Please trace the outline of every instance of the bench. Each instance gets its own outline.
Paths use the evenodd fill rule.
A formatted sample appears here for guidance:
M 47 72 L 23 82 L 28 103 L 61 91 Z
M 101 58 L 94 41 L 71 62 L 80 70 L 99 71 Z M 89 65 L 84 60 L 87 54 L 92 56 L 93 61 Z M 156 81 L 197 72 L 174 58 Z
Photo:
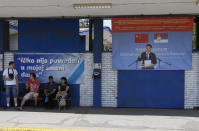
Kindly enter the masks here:
M 38 106 L 43 105 L 43 100 L 45 96 L 44 95 L 44 89 L 43 88 L 39 88 L 39 92 L 38 90 L 39 95 L 37 99 L 38 101 Z M 18 97 L 18 102 L 21 102 L 26 93 L 30 92 L 28 90 L 24 88 L 19 94 Z M 32 98 L 28 100 L 25 104 L 26 105 L 32 105 L 32 103 L 34 100 L 34 98 Z
M 44 88 L 39 88 L 39 92 L 38 90 L 39 95 L 37 101 L 38 99 L 38 106 L 43 106 L 44 104 L 45 97 L 44 92 Z M 67 106 L 71 106 L 72 104 L 72 98 L 71 87 L 68 93 L 68 96 L 66 98 L 66 102 Z M 25 95 L 27 92 L 28 94 L 28 90 L 24 88 L 19 94 L 18 97 L 18 102 L 20 103 Z M 34 98 L 32 98 L 28 100 L 25 104 L 25 106 L 28 105 L 34 105 L 33 102 L 34 102 Z M 58 107 L 57 103 L 57 99 L 55 97 L 53 100 L 55 104 L 52 106 L 54 106 Z M 57 94 L 57 91 L 56 92 Z

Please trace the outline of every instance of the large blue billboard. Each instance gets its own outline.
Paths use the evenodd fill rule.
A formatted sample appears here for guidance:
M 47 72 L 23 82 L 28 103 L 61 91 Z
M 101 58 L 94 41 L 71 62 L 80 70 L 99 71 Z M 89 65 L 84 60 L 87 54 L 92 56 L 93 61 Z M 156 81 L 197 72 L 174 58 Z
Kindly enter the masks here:
M 191 24 L 192 18 L 183 19 L 184 21 L 178 19 L 175 21 L 169 18 L 167 21 L 164 19 L 150 19 L 158 25 L 152 24 L 146 19 L 138 19 L 123 19 L 114 19 L 113 28 L 113 69 L 123 70 L 130 69 L 134 70 L 137 69 L 192 69 L 192 33 L 193 35 L 192 29 L 193 29 Z M 186 19 L 189 23 L 186 25 L 182 25 L 179 27 L 175 24 L 173 25 L 174 21 L 176 24 L 178 21 L 182 24 Z M 157 22 L 155 22 L 159 20 L 160 24 Z M 147 21 L 150 23 L 146 25 Z M 167 23 L 161 23 L 166 21 Z M 172 21 L 169 24 L 168 21 Z M 124 25 L 126 21 L 127 25 Z
M 83 83 L 84 62 L 84 58 L 83 54 L 79 53 L 16 53 L 14 56 L 15 65 L 18 72 L 19 82 L 24 83 L 29 79 L 29 73 L 33 72 L 37 74 L 37 79 L 42 83 L 46 83 L 48 82 L 48 78 L 50 75 L 54 77 L 55 82 L 60 82 L 60 78 L 63 77 L 67 77 L 69 83 L 72 84 L 78 84 Z

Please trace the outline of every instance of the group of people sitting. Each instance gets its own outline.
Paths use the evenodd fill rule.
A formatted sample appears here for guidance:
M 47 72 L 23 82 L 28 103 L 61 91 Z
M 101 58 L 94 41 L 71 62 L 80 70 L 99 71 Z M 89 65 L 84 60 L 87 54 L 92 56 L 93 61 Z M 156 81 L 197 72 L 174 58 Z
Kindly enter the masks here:
M 27 81 L 25 89 L 27 92 L 24 96 L 21 102 L 21 104 L 19 107 L 17 104 L 17 96 L 18 82 L 18 78 L 17 76 L 18 74 L 16 69 L 14 69 L 14 63 L 15 62 L 11 61 L 8 68 L 4 70 L 3 75 L 3 80 L 5 81 L 6 89 L 7 104 L 7 108 L 11 107 L 10 106 L 10 95 L 11 91 L 14 98 L 15 108 L 21 110 L 23 110 L 23 107 L 26 101 L 30 99 L 34 99 L 34 106 L 37 106 L 39 93 L 40 83 L 36 78 L 36 74 L 34 73 L 30 73 L 30 79 Z M 67 96 L 70 89 L 68 84 L 67 81 L 66 77 L 62 77 L 61 79 L 61 83 L 59 85 L 53 81 L 53 76 L 49 76 L 49 82 L 45 85 L 44 90 L 44 96 L 45 96 L 44 100 L 44 104 L 48 107 L 48 106 L 52 106 L 52 104 L 55 98 L 57 99 L 59 105 L 66 105 L 65 100 L 65 99 Z

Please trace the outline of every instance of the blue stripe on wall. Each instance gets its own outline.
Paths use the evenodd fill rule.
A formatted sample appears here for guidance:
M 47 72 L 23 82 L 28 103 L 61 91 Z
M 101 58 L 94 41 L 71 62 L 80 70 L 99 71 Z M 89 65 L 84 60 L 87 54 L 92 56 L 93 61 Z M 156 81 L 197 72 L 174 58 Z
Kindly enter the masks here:
M 68 82 L 71 83 L 75 83 L 77 81 L 79 77 L 77 76 L 81 76 L 82 73 L 83 75 L 84 69 L 84 61 L 82 61 L 78 67 L 68 79 Z

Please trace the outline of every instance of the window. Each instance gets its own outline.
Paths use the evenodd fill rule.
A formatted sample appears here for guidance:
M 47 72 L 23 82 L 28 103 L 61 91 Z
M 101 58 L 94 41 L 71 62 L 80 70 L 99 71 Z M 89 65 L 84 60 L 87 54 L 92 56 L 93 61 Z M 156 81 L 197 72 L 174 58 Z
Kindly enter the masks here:
M 103 24 L 103 29 L 104 27 L 103 34 L 103 47 L 104 49 L 102 50 L 107 51 L 112 51 L 112 25 L 111 21 L 112 23 L 111 19 L 104 19 Z
M 9 50 L 18 50 L 18 20 L 9 20 Z

